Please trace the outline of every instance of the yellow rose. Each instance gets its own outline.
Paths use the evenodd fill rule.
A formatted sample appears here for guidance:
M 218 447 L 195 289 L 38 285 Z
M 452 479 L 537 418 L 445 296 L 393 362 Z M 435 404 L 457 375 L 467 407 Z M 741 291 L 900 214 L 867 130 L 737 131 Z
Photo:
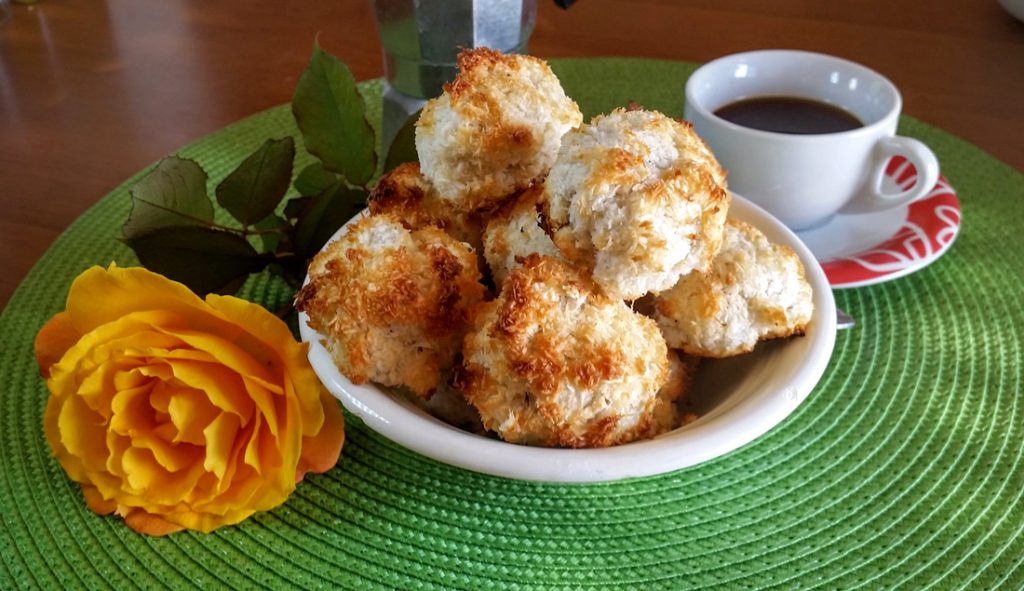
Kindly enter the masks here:
M 308 363 L 305 344 L 296 343 L 285 323 L 258 305 L 234 297 L 210 295 L 204 301 L 181 284 L 140 268 L 94 267 L 79 275 L 70 289 L 66 310 L 49 321 L 36 337 L 36 356 L 51 394 L 45 412 L 44 429 L 51 448 L 70 478 L 80 483 L 88 506 L 99 514 L 118 513 L 133 530 L 158 536 L 185 528 L 208 531 L 282 504 L 307 471 L 324 472 L 337 462 L 343 441 L 343 418 L 337 403 L 323 388 Z

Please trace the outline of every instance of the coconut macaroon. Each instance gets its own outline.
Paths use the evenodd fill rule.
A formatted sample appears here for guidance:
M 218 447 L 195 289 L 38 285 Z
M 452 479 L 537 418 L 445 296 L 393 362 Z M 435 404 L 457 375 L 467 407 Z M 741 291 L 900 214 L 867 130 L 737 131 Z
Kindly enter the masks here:
M 542 187 L 535 187 L 525 192 L 515 201 L 503 207 L 488 221 L 483 238 L 484 254 L 495 283 L 499 288 L 513 268 L 530 254 L 537 254 L 561 258 L 561 253 L 540 224 L 539 200 L 542 195 Z
M 689 413 L 681 413 L 678 404 L 686 399 L 692 388 L 694 379 L 700 363 L 700 358 L 680 353 L 672 348 L 668 352 L 668 377 L 666 382 L 659 391 L 653 413 L 659 432 L 667 432 L 681 425 L 692 421 L 696 417 Z
M 684 277 L 671 289 L 660 294 L 654 301 L 654 316 L 668 344 L 687 353 L 704 357 L 727 357 L 751 351 L 759 340 L 771 339 L 803 334 L 813 312 L 812 290 L 804 275 L 804 268 L 796 253 L 786 246 L 771 244 L 762 232 L 748 224 L 735 220 L 728 220 L 721 249 L 708 272 L 695 272 Z
M 344 235 L 330 244 L 313 259 L 309 269 L 309 281 L 296 295 L 296 308 L 309 314 L 309 325 L 326 337 L 326 345 L 340 371 L 354 383 L 374 382 L 388 386 L 405 386 L 421 396 L 428 397 L 440 383 L 442 372 L 452 366 L 468 326 L 468 309 L 484 297 L 475 255 L 468 246 L 432 226 L 411 232 L 390 216 L 368 216 L 352 224 Z
M 533 254 L 512 270 L 499 297 L 474 309 L 472 328 L 464 340 L 463 359 L 457 382 L 467 400 L 479 411 L 484 427 L 510 442 L 546 446 L 603 447 L 655 436 L 662 429 L 654 415 L 659 391 L 668 379 L 667 348 L 654 322 L 598 290 L 591 280 L 558 259 Z
M 480 434 L 485 433 L 478 413 L 475 408 L 468 404 L 460 391 L 453 388 L 447 381 L 443 380 L 428 400 L 410 393 L 405 397 L 415 405 L 441 421 L 465 431 Z
M 402 164 L 382 176 L 370 196 L 368 206 L 372 215 L 389 215 L 399 220 L 408 229 L 417 230 L 427 226 L 434 226 L 440 228 L 459 241 L 466 242 L 478 252 L 482 252 L 482 240 L 483 224 L 477 215 L 454 210 L 449 201 L 441 198 L 436 189 L 422 174 L 419 163 L 411 162 Z
M 582 122 L 582 116 L 575 102 L 566 96 L 557 78 L 545 62 L 534 57 L 502 53 L 488 48 L 462 50 L 457 59 L 459 73 L 453 82 L 445 86 L 444 93 L 426 104 L 416 125 L 415 143 L 424 176 L 436 187 L 442 198 L 450 200 L 457 209 L 471 211 L 493 207 L 508 196 L 545 176 L 553 163 L 563 134 Z
M 707 268 L 720 246 L 729 203 L 724 171 L 690 125 L 651 111 L 618 109 L 566 134 L 555 162 L 545 182 L 546 213 L 557 245 L 567 257 L 591 269 L 594 280 L 611 296 L 631 300 L 672 287 L 684 273 Z

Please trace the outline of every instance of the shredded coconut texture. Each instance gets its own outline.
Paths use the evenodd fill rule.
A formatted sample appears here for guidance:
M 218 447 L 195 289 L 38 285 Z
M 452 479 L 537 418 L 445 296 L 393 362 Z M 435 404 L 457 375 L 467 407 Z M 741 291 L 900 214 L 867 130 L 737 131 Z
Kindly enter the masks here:
M 553 168 L 545 182 L 546 211 L 558 246 L 569 259 L 592 269 L 592 277 L 610 296 L 630 300 L 672 287 L 684 273 L 706 269 L 720 246 L 730 198 L 726 188 L 725 173 L 690 125 L 651 111 L 619 109 L 565 135 Z
M 455 80 L 446 86 L 443 94 L 427 103 L 417 123 L 415 140 L 423 174 L 456 209 L 470 211 L 492 208 L 507 197 L 541 179 L 547 174 L 557 154 L 562 136 L 583 121 L 577 104 L 566 96 L 557 78 L 545 62 L 535 57 L 502 53 L 486 48 L 462 50 L 457 60 L 459 72 Z

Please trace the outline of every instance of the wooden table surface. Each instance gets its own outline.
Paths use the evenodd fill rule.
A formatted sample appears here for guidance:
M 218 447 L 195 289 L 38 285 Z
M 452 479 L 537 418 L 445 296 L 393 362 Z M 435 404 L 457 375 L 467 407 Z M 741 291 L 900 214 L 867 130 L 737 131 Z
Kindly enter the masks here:
M 321 45 L 347 63 L 360 80 L 382 75 L 380 48 L 369 0 L 317 0 L 293 3 L 263 0 L 41 0 L 33 6 L 13 4 L 0 27 L 0 269 L 0 306 L 4 305 L 33 264 L 72 221 L 130 175 L 185 144 L 255 112 L 288 101 L 318 33 Z M 904 112 L 962 137 L 1018 169 L 1024 169 L 1024 26 L 991 0 L 861 0 L 852 3 L 811 0 L 582 0 L 565 12 L 548 0 L 539 0 L 539 12 L 530 52 L 541 57 L 623 55 L 698 61 L 756 48 L 796 48 L 830 53 L 862 63 L 887 75 L 904 92 Z

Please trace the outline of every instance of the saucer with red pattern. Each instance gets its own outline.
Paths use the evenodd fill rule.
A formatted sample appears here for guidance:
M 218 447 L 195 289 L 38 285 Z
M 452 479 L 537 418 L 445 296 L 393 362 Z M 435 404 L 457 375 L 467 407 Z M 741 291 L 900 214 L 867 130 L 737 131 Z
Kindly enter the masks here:
M 799 236 L 821 263 L 832 288 L 855 288 L 890 281 L 920 270 L 940 258 L 952 245 L 958 233 L 961 221 L 960 205 L 956 193 L 945 177 L 940 177 L 935 187 L 922 198 L 908 205 L 879 212 L 853 215 L 837 215 L 822 226 L 799 232 Z M 894 192 L 909 189 L 916 181 L 916 170 L 904 159 L 896 157 L 888 163 L 883 188 Z

